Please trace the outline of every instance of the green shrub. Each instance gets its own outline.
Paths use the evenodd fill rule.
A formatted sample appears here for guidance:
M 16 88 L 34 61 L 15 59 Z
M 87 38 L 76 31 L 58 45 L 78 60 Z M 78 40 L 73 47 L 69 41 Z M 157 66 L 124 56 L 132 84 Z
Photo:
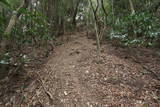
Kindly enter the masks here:
M 37 38 L 43 40 L 48 40 L 52 38 L 50 37 L 48 31 L 49 33 L 48 29 L 49 31 L 49 26 L 47 22 L 45 17 L 39 12 L 38 11 L 34 12 L 35 11 L 29 11 L 25 9 L 19 11 L 23 14 L 22 15 L 19 22 L 13 30 L 11 35 L 12 35 L 13 38 L 17 40 L 23 41 L 23 43 L 28 42 L 26 43 L 30 43 L 32 42 L 32 38 Z
M 160 19 L 155 16 L 151 14 L 146 12 L 141 12 L 143 13 L 137 13 L 134 15 L 128 15 L 121 18 L 116 19 L 116 20 L 112 27 L 112 31 L 110 33 L 110 38 L 112 39 L 117 38 L 124 42 L 126 45 L 135 44 L 151 45 L 160 38 L 160 23 L 159 25 Z

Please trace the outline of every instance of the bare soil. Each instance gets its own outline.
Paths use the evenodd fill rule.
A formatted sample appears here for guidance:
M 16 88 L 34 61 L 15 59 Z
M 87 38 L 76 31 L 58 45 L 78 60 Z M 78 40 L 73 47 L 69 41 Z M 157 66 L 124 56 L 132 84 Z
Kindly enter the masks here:
M 23 75 L 16 76 L 9 86 L 4 82 L 1 82 L 4 88 L 1 88 L 0 99 L 0 106 L 5 107 L 160 107 L 160 61 L 159 56 L 155 55 L 151 50 L 144 48 L 136 48 L 130 49 L 123 47 L 116 47 L 109 43 L 102 44 L 101 49 L 101 53 L 99 57 L 97 57 L 96 47 L 94 39 L 87 39 L 86 32 L 76 32 L 72 34 L 70 40 L 59 46 L 55 47 L 55 53 L 49 57 L 49 60 L 38 69 L 33 69 L 29 71 Z M 10 87 L 10 91 L 3 91 L 9 87 Z M 15 88 L 14 86 L 19 86 Z

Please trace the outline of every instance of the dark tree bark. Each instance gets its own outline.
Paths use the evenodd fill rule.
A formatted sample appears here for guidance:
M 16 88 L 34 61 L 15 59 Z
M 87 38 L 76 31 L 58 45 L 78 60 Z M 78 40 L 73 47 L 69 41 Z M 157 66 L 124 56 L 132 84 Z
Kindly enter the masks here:
M 73 20 L 72 18 L 72 23 L 75 27 L 77 23 L 76 22 L 76 17 L 78 12 L 78 8 L 80 3 L 80 0 L 78 0 L 75 8 L 73 12 L 73 18 L 72 16 Z
M 102 9 L 105 14 L 106 18 L 108 15 L 105 9 L 104 4 L 104 0 L 101 0 L 101 5 Z

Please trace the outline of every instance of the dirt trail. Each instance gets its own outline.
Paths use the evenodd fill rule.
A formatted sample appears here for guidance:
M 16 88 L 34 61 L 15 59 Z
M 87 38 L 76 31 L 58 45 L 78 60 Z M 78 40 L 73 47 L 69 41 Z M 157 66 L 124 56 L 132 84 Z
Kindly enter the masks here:
M 159 107 L 159 101 L 155 98 L 157 94 L 156 95 L 151 92 L 159 91 L 153 89 L 153 85 L 159 84 L 159 81 L 147 75 L 142 74 L 143 69 L 140 65 L 133 62 L 133 61 L 121 58 L 112 53 L 113 49 L 108 46 L 102 46 L 102 50 L 100 61 L 97 62 L 95 41 L 91 39 L 87 39 L 85 32 L 78 32 L 72 35 L 71 40 L 56 48 L 55 51 L 56 53 L 52 56 L 51 56 L 49 60 L 41 70 L 39 70 L 40 76 L 44 82 L 44 86 L 52 98 L 52 103 L 49 99 L 41 85 L 40 84 L 36 90 L 32 91 L 33 96 L 28 98 L 30 102 L 27 104 L 34 103 L 31 105 L 36 106 L 37 101 L 45 107 Z
M 85 34 L 85 32 L 84 32 L 80 34 L 74 34 L 77 36 L 72 35 L 70 42 L 68 42 L 59 47 L 54 51 L 56 51 L 55 58 L 54 56 L 52 60 L 51 58 L 44 69 L 46 74 L 47 73 L 48 73 L 46 77 L 42 79 L 44 79 L 46 82 L 47 80 L 49 81 L 44 83 L 46 87 L 48 87 L 49 91 L 54 97 L 55 101 L 52 102 L 55 103 L 51 106 L 60 107 L 91 107 L 98 104 L 96 101 L 97 101 L 92 95 L 91 90 L 86 87 L 85 86 L 81 80 L 82 80 L 81 73 L 84 73 L 80 71 L 77 70 L 83 70 L 83 68 L 79 68 L 79 62 L 82 60 L 86 60 L 90 55 L 91 54 L 90 51 L 94 50 L 97 48 L 93 45 L 94 41 L 92 40 L 90 40 L 86 39 Z M 48 103 L 47 99 L 46 100 Z

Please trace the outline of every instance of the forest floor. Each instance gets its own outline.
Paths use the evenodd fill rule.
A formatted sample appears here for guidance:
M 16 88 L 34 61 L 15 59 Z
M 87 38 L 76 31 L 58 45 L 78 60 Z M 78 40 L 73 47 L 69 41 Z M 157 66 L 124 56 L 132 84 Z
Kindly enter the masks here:
M 38 69 L 33 69 L 26 74 L 29 75 L 28 79 L 24 79 L 27 81 L 20 82 L 18 80 L 9 86 L 13 88 L 8 92 L 0 93 L 0 105 L 10 106 L 17 107 L 160 107 L 160 57 L 151 50 L 144 48 L 135 48 L 131 49 L 120 47 L 115 46 L 110 43 L 105 43 L 101 45 L 101 53 L 99 58 L 97 58 L 96 46 L 96 42 L 92 39 L 88 39 L 85 32 L 76 32 L 71 35 L 70 40 L 61 45 L 57 46 L 54 51 L 53 55 L 49 56 L 48 61 L 44 64 Z M 14 89 L 15 84 L 18 88 Z M 3 87 L 4 91 L 6 89 Z

